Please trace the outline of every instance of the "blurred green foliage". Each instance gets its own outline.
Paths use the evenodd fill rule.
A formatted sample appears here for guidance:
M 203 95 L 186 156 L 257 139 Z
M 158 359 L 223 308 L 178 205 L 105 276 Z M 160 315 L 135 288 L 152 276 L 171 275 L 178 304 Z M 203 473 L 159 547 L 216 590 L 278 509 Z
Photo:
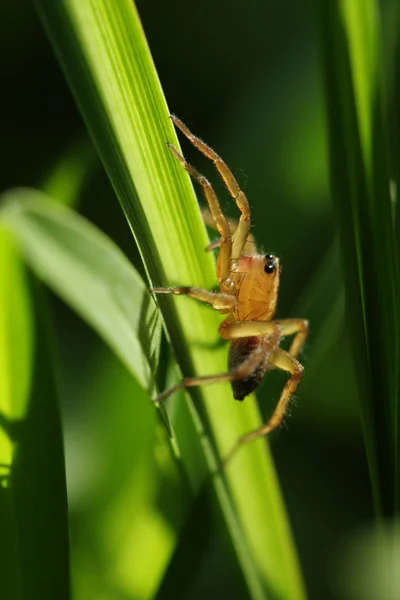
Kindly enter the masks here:
M 283 2 L 198 2 L 143 0 L 136 2 L 170 108 L 224 157 L 244 187 L 251 203 L 255 236 L 260 245 L 282 257 L 283 269 L 278 315 L 306 317 L 312 325 L 304 355 L 305 375 L 285 424 L 273 438 L 272 448 L 310 599 L 370 599 L 360 581 L 363 576 L 358 549 L 348 551 L 344 586 L 342 554 L 361 529 L 373 527 L 373 509 L 359 415 L 359 407 L 344 317 L 344 292 L 339 259 L 336 228 L 329 197 L 327 149 L 315 3 Z M 167 435 L 151 405 L 139 401 L 144 392 L 134 384 L 130 375 L 85 323 L 49 293 L 57 361 L 58 385 L 62 404 L 71 528 L 73 598 L 123 600 L 142 597 L 141 574 L 154 569 L 178 536 L 177 547 L 159 590 L 147 590 L 148 597 L 185 599 L 230 597 L 247 598 L 247 592 L 211 489 L 204 489 L 187 515 L 184 511 L 190 494 L 172 457 L 152 453 L 159 438 Z M 140 273 L 144 271 L 128 228 L 105 175 L 86 136 L 80 116 L 32 7 L 20 1 L 2 3 L 0 14 L 3 25 L 0 58 L 2 76 L 3 150 L 0 189 L 24 185 L 40 186 L 65 155 L 81 156 L 87 167 L 74 200 L 80 211 L 118 243 Z M 395 0 L 386 0 L 382 5 L 385 64 L 393 70 L 387 73 L 389 106 L 397 107 L 399 98 L 399 15 Z M 268 416 L 286 377 L 274 372 L 267 376 L 257 395 L 264 417 Z M 209 165 L 189 147 L 184 147 L 188 158 L 215 181 L 223 209 L 234 217 L 236 209 Z M 53 193 L 61 197 L 72 181 L 61 177 L 52 181 Z M 398 146 L 399 120 L 391 130 L 394 147 Z M 385 575 L 376 561 L 375 582 Z M 168 482 L 160 478 L 160 463 L 169 475 Z M 399 175 L 399 156 L 392 166 L 394 176 Z M 170 358 L 164 349 L 165 370 Z M 396 588 L 384 598 L 395 598 Z

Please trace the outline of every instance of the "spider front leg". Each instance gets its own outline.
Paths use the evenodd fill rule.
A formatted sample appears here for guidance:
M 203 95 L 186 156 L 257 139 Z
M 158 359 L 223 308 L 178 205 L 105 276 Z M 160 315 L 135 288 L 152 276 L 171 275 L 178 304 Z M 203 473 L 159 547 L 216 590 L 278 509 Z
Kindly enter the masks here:
M 257 246 L 253 235 L 249 233 L 245 244 L 242 250 L 242 253 L 247 256 L 251 256 L 257 253 Z M 217 229 L 213 218 L 211 213 L 207 208 L 203 207 L 201 211 L 204 223 L 210 228 Z M 228 217 L 227 216 L 227 220 L 231 233 L 235 232 L 238 226 L 238 220 Z M 206 248 L 206 251 L 211 251 L 215 249 L 220 247 L 221 243 L 221 239 L 217 239 L 209 244 Z
M 251 225 L 249 204 L 246 196 L 239 186 L 234 176 L 228 166 L 218 154 L 209 146 L 191 132 L 182 121 L 173 115 L 170 116 L 175 125 L 203 155 L 210 159 L 214 164 L 225 184 L 231 196 L 232 196 L 241 212 L 239 223 L 232 237 L 232 259 L 235 263 L 239 259 L 248 238 Z M 210 206 L 211 212 L 213 208 Z
M 209 304 L 216 310 L 224 311 L 231 310 L 236 306 L 237 302 L 236 297 L 228 294 L 208 291 L 200 288 L 188 286 L 182 286 L 180 287 L 152 288 L 153 293 L 164 294 L 187 295 L 202 302 Z
M 218 279 L 221 284 L 229 278 L 232 254 L 232 241 L 231 234 L 227 220 L 223 214 L 216 195 L 212 186 L 205 176 L 198 172 L 193 166 L 188 163 L 172 144 L 168 143 L 168 147 L 171 152 L 193 179 L 199 183 L 202 187 L 216 228 L 221 236 L 220 250 L 218 254 L 216 269 Z

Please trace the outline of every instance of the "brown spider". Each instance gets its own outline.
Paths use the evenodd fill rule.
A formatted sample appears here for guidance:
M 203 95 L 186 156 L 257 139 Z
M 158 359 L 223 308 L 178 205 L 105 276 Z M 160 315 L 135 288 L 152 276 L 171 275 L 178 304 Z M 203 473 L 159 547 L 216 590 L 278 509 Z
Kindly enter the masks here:
M 207 249 L 219 248 L 216 266 L 216 272 L 221 292 L 212 292 L 194 287 L 153 288 L 154 293 L 185 294 L 208 304 L 220 312 L 228 315 L 219 327 L 220 337 L 231 341 L 227 373 L 209 376 L 188 378 L 158 396 L 154 402 L 160 403 L 179 389 L 222 381 L 230 381 L 235 399 L 242 400 L 258 387 L 266 371 L 276 367 L 291 373 L 274 411 L 267 423 L 241 437 L 233 450 L 245 443 L 269 433 L 281 424 L 290 400 L 302 377 L 303 367 L 296 358 L 302 348 L 308 332 L 308 322 L 300 318 L 273 320 L 276 309 L 280 277 L 280 260 L 272 254 L 261 255 L 255 252 L 255 244 L 250 232 L 250 209 L 247 199 L 227 165 L 212 149 L 196 136 L 175 116 L 170 116 L 175 125 L 203 155 L 212 160 L 241 213 L 239 223 L 229 220 L 223 215 L 216 195 L 209 181 L 185 160 L 172 144 L 168 144 L 170 151 L 195 181 L 203 187 L 209 210 L 203 212 L 206 224 L 216 228 L 220 235 L 220 240 L 210 245 Z M 278 347 L 282 337 L 296 334 L 288 352 Z

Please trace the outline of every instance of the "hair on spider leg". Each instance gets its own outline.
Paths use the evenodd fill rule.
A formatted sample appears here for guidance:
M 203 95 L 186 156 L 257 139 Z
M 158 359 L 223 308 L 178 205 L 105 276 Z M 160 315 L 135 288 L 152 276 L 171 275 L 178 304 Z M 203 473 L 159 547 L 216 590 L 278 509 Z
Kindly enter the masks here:
M 293 417 L 294 412 L 293 411 L 293 407 L 297 407 L 298 405 L 292 403 L 292 399 L 291 398 L 289 405 L 288 405 L 283 418 L 281 424 L 285 429 L 287 432 L 289 429 L 289 423 Z
M 296 397 L 292 396 L 292 397 L 289 404 L 288 409 L 290 412 L 291 407 L 298 408 L 300 405 L 300 403 Z
M 290 403 L 285 413 L 282 423 L 282 424 L 288 432 L 289 428 L 289 421 L 290 421 L 294 418 L 296 418 L 296 412 L 293 408 L 297 409 L 300 405 L 300 403 L 295 399 L 291 399 Z

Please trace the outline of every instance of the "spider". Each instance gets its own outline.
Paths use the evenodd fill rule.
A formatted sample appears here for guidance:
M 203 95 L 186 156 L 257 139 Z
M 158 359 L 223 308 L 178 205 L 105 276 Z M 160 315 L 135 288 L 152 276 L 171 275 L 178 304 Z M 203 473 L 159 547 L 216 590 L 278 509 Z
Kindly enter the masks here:
M 153 288 L 153 292 L 159 294 L 184 294 L 206 303 L 227 316 L 218 329 L 221 337 L 230 342 L 227 373 L 208 376 L 187 378 L 158 396 L 155 401 L 158 405 L 179 389 L 224 381 L 230 381 L 234 398 L 241 401 L 258 387 L 266 371 L 276 368 L 289 372 L 290 376 L 284 387 L 275 409 L 267 423 L 241 437 L 230 454 L 243 444 L 270 433 L 281 424 L 290 401 L 302 377 L 303 367 L 296 358 L 303 347 L 308 331 L 308 320 L 297 318 L 274 320 L 277 303 L 281 271 L 279 259 L 274 254 L 257 254 L 254 240 L 250 232 L 251 220 L 249 203 L 229 168 L 217 153 L 200 139 L 191 133 L 184 123 L 175 116 L 171 116 L 173 123 L 202 154 L 212 161 L 241 213 L 238 222 L 229 220 L 223 215 L 216 195 L 209 181 L 192 166 L 185 159 L 172 144 L 167 143 L 171 152 L 193 179 L 202 186 L 209 209 L 202 212 L 206 223 L 219 231 L 220 239 L 208 246 L 207 250 L 219 248 L 216 264 L 216 273 L 220 288 L 217 293 L 190 286 L 181 287 Z M 283 336 L 295 335 L 288 352 L 279 347 Z

